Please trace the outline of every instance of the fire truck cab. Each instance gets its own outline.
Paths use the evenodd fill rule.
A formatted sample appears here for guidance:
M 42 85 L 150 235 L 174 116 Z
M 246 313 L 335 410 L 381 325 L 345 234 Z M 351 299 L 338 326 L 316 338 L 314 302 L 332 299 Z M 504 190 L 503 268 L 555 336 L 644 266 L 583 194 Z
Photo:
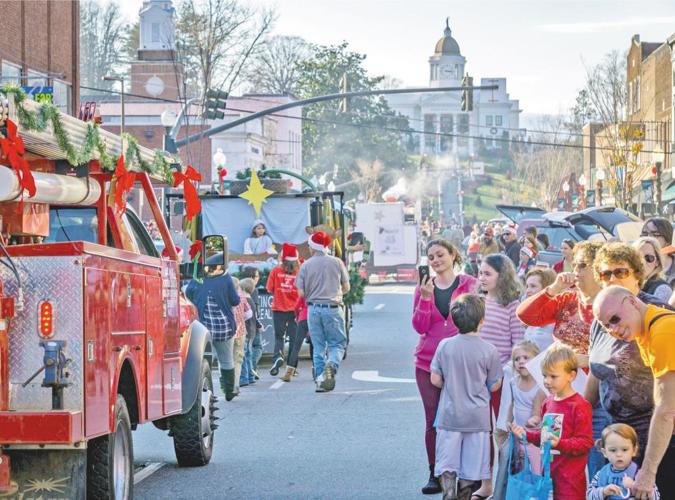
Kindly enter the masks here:
M 18 174 L 5 153 L 0 158 L 0 497 L 43 498 L 133 498 L 133 460 L 132 429 L 148 421 L 172 435 L 178 463 L 185 466 L 206 465 L 212 456 L 216 406 L 210 367 L 211 338 L 208 330 L 199 322 L 197 312 L 181 293 L 177 254 L 153 191 L 150 176 L 136 167 L 136 186 L 142 189 L 169 256 L 160 256 L 142 222 L 131 209 L 121 212 L 109 194 L 118 180 L 95 159 L 74 168 L 68 164 L 57 140 L 47 132 L 36 133 L 18 128 L 26 148 L 25 156 L 36 183 L 36 196 L 28 197 L 20 186 Z M 123 141 L 106 132 L 111 155 L 122 153 Z M 87 125 L 64 115 L 62 119 L 73 129 Z M 9 135 L 0 112 L 0 139 Z

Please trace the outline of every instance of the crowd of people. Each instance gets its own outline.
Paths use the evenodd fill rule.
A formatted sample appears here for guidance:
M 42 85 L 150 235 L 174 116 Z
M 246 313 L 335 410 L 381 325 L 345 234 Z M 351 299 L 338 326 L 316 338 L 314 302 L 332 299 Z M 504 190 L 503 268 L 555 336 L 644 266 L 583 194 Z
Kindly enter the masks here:
M 675 321 L 673 285 L 675 270 L 672 224 L 663 218 L 646 220 L 640 238 L 632 243 L 564 240 L 561 260 L 551 267 L 539 261 L 537 254 L 548 247 L 548 242 L 531 227 L 518 238 L 518 227 L 483 225 L 461 243 L 440 237 L 427 242 L 425 252 L 434 276 L 422 278 L 414 293 L 412 324 L 420 338 L 415 353 L 416 379 L 425 413 L 425 441 L 430 478 L 421 491 L 426 494 L 443 492 L 445 499 L 479 500 L 494 495 L 495 500 L 504 499 L 510 470 L 491 471 L 496 452 L 502 469 L 512 463 L 501 458 L 510 453 L 513 437 L 535 468 L 544 466 L 542 451 L 551 448 L 550 472 L 555 500 L 618 498 L 675 498 Z
M 339 259 L 327 254 L 332 241 L 326 233 L 320 231 L 312 234 L 308 241 L 312 256 L 302 263 L 296 245 L 284 242 L 278 264 L 270 273 L 266 286 L 272 297 L 272 311 L 275 342 L 270 375 L 277 376 L 285 363 L 287 369 L 280 379 L 289 383 L 297 374 L 298 358 L 303 342 L 309 337 L 316 392 L 328 392 L 334 389 L 336 375 L 345 351 L 347 340 L 342 302 L 343 295 L 349 291 L 349 277 L 344 263 Z M 254 267 L 244 267 L 241 280 L 232 276 L 220 261 L 207 259 L 204 266 L 204 280 L 193 279 L 186 288 L 186 295 L 196 306 L 202 323 L 210 330 L 220 369 L 220 385 L 228 402 L 240 394 L 240 388 L 256 383 L 260 378 L 258 364 L 263 353 L 262 336 L 257 288 L 260 271 Z M 257 220 L 245 245 L 247 250 L 260 255 L 269 250 L 264 224 Z M 286 352 L 286 338 L 289 346 Z

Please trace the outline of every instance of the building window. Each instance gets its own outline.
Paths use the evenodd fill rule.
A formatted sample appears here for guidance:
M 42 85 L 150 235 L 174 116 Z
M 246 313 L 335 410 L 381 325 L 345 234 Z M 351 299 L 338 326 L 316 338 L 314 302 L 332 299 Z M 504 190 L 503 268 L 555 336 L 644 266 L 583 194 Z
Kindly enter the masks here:
M 251 148 L 251 152 L 255 154 L 260 154 L 260 149 L 256 147 L 252 146 Z
M 72 96 L 72 89 L 71 85 L 59 80 L 53 80 L 53 103 L 61 112 L 70 114 L 71 110 Z
M 636 79 L 635 92 L 635 111 L 639 111 L 641 107 L 641 84 L 639 75 Z
M 458 115 L 458 124 L 457 133 L 458 131 L 457 143 L 459 147 L 468 147 L 468 137 L 465 135 L 469 133 L 469 114 L 464 113 Z
M 485 125 L 491 127 L 493 124 L 493 116 L 491 115 L 486 115 L 485 118 Z
M 436 138 L 435 134 L 436 132 L 436 114 L 424 114 L 424 128 L 425 138 L 424 140 L 425 148 L 435 148 Z
M 452 139 L 451 133 L 453 133 L 454 125 L 454 119 L 453 115 L 449 114 L 442 114 L 440 117 L 440 130 L 441 134 L 440 141 L 440 147 L 442 152 L 445 152 L 451 149 Z
M 12 64 L 6 61 L 2 61 L 0 72 L 1 79 L 0 84 L 4 85 L 7 84 L 14 84 L 21 85 L 21 67 L 17 65 Z
M 152 23 L 151 28 L 151 42 L 156 43 L 160 41 L 160 27 L 159 23 Z
M 28 70 L 27 75 L 27 86 L 37 87 L 46 86 L 48 85 L 48 80 L 47 75 L 36 71 Z
M 502 126 L 503 122 L 502 118 L 504 118 L 500 115 L 496 115 L 495 118 L 495 125 L 498 126 Z

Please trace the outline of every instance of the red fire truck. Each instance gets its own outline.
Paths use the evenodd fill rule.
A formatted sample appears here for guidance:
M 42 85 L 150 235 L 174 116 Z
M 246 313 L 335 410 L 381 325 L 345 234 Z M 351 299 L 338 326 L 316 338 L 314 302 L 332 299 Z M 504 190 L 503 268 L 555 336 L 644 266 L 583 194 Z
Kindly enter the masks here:
M 107 198 L 116 179 L 101 168 L 97 157 L 75 169 L 64 160 L 68 157 L 51 128 L 40 132 L 19 128 L 13 140 L 22 140 L 26 153 L 0 142 L 0 377 L 0 496 L 23 498 L 131 498 L 133 491 L 133 461 L 132 430 L 147 421 L 172 435 L 178 464 L 185 466 L 206 465 L 211 457 L 215 424 L 215 403 L 210 364 L 210 333 L 197 321 L 196 309 L 182 296 L 177 256 L 148 175 L 130 160 L 127 164 L 151 209 L 170 257 L 161 258 L 139 218 L 129 208 L 123 213 Z M 76 148 L 84 144 L 88 124 L 62 114 L 61 121 Z M 26 160 L 36 186 L 34 197 L 24 193 L 17 158 Z M 124 145 L 120 137 L 99 130 L 108 155 L 118 157 Z M 0 111 L 0 140 L 12 137 L 7 118 Z M 151 159 L 155 153 L 140 147 L 140 156 Z M 19 119 L 10 101 L 10 118 Z

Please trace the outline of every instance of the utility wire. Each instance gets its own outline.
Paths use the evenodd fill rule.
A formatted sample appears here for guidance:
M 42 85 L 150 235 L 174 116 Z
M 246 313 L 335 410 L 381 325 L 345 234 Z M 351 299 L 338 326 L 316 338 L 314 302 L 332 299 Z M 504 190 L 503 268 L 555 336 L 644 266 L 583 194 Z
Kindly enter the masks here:
M 436 137 L 461 138 L 480 140 L 491 140 L 496 142 L 534 146 L 543 146 L 593 150 L 600 151 L 616 151 L 616 148 L 597 146 L 585 146 L 585 145 L 556 142 L 549 142 L 540 140 L 536 140 L 468 135 L 461 133 L 436 132 L 413 129 L 414 128 L 407 129 L 388 127 L 372 124 L 357 124 L 338 121 L 271 113 L 267 116 L 272 116 L 313 122 L 334 125 L 346 126 L 358 128 L 382 130 L 404 134 L 431 135 Z M 182 104 L 182 101 L 127 93 L 125 91 L 125 96 L 137 97 L 147 99 L 176 104 Z M 113 90 L 82 86 L 80 87 L 83 88 L 119 95 L 121 92 Z M 228 110 L 246 113 L 253 113 L 258 111 L 227 107 Z M 655 153 L 658 151 L 648 150 L 642 150 L 641 153 Z M 649 142 L 663 142 L 656 140 L 649 140 Z M 582 133 L 581 136 L 590 137 Z

